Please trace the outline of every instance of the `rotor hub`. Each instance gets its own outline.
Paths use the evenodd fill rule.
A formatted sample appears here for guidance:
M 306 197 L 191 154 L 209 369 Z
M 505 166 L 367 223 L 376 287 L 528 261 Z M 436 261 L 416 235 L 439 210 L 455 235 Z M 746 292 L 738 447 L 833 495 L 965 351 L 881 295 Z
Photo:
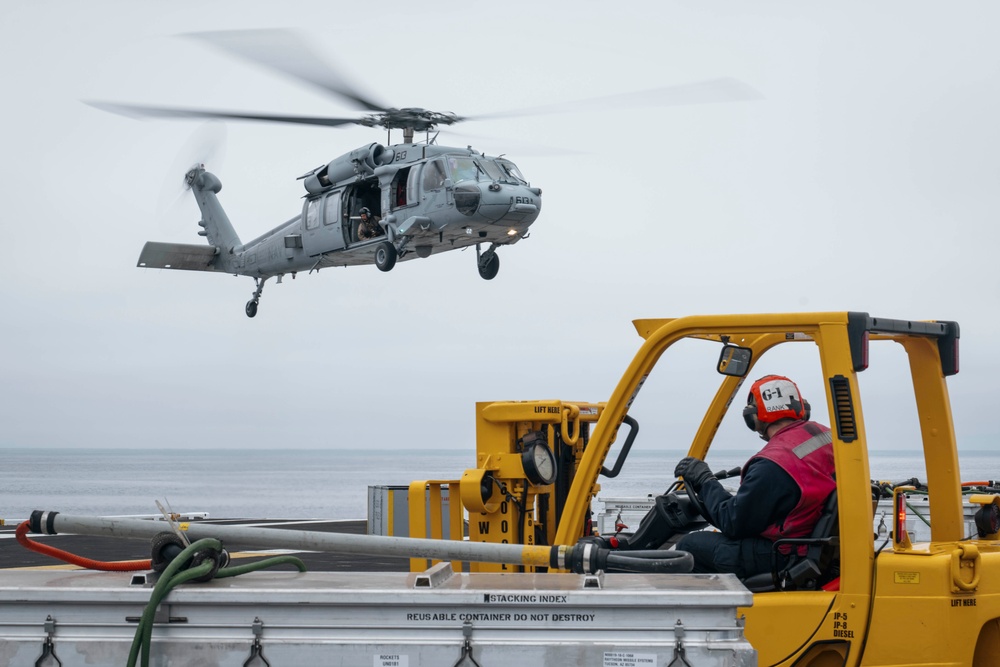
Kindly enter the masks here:
M 435 112 L 420 108 L 404 108 L 402 109 L 389 109 L 383 112 L 369 115 L 359 120 L 359 124 L 370 127 L 380 126 L 389 129 L 411 129 L 415 131 L 428 131 L 433 129 L 438 125 L 451 125 L 464 119 L 454 113 L 446 112 Z

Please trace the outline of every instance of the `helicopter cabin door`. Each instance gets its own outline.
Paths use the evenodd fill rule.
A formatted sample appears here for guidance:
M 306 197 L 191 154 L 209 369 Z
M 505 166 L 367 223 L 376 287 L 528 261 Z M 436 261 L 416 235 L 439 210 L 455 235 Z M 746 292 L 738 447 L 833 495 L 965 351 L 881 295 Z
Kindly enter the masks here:
M 327 252 L 341 249 L 345 247 L 344 236 L 342 229 L 342 191 L 335 191 L 319 197 L 309 199 L 304 203 L 302 237 L 304 250 L 308 256 L 317 256 Z
M 448 187 L 450 184 L 444 162 L 440 157 L 428 162 L 423 166 L 422 177 L 422 191 L 426 214 L 432 214 L 448 207 L 449 199 Z

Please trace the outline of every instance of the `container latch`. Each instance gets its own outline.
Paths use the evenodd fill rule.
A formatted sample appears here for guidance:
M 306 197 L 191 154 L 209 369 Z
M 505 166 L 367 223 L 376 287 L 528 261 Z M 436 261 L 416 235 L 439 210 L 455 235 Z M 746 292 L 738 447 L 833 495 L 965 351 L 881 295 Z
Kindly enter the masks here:
M 264 657 L 263 652 L 261 638 L 263 630 L 263 624 L 259 617 L 255 617 L 252 626 L 252 631 L 254 636 L 254 640 L 250 650 L 250 654 L 247 660 L 243 663 L 243 667 L 257 667 L 262 664 L 265 667 L 270 667 L 270 662 Z
M 35 663 L 35 667 L 61 667 L 63 662 L 55 655 L 54 648 L 53 635 L 55 631 L 55 619 L 48 615 L 44 625 L 44 629 L 46 633 L 46 637 L 43 643 L 42 652 L 40 656 Z
M 462 653 L 460 657 L 453 667 L 458 667 L 464 663 L 467 658 L 475 667 L 481 667 L 477 661 L 473 658 L 472 651 L 471 638 L 473 627 L 470 621 L 465 621 L 462 628 L 463 632 L 464 640 L 462 648 Z
M 686 651 L 683 644 L 683 639 L 685 635 L 685 630 L 680 619 L 678 619 L 674 627 L 675 641 L 673 659 L 666 667 L 675 667 L 675 665 L 683 665 L 691 667 L 690 663 L 686 659 L 685 655 Z

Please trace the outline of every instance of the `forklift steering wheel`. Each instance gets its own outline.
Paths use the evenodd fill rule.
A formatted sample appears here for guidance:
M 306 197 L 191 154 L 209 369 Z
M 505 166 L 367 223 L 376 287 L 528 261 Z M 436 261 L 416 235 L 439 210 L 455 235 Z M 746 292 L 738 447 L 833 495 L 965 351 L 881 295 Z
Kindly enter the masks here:
M 702 518 L 707 522 L 712 522 L 703 502 L 698 496 L 691 486 L 685 481 L 685 490 L 690 503 Z

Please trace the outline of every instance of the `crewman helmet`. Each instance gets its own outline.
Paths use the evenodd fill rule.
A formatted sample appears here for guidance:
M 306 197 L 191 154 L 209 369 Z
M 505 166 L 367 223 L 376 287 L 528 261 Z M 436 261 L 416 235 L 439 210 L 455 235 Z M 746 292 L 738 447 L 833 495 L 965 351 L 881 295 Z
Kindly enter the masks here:
M 767 440 L 766 433 L 768 426 L 783 419 L 808 420 L 810 415 L 810 407 L 807 401 L 803 399 L 797 385 L 786 376 L 768 375 L 757 380 L 751 386 L 743 416 L 748 428 L 758 433 L 763 439 Z

